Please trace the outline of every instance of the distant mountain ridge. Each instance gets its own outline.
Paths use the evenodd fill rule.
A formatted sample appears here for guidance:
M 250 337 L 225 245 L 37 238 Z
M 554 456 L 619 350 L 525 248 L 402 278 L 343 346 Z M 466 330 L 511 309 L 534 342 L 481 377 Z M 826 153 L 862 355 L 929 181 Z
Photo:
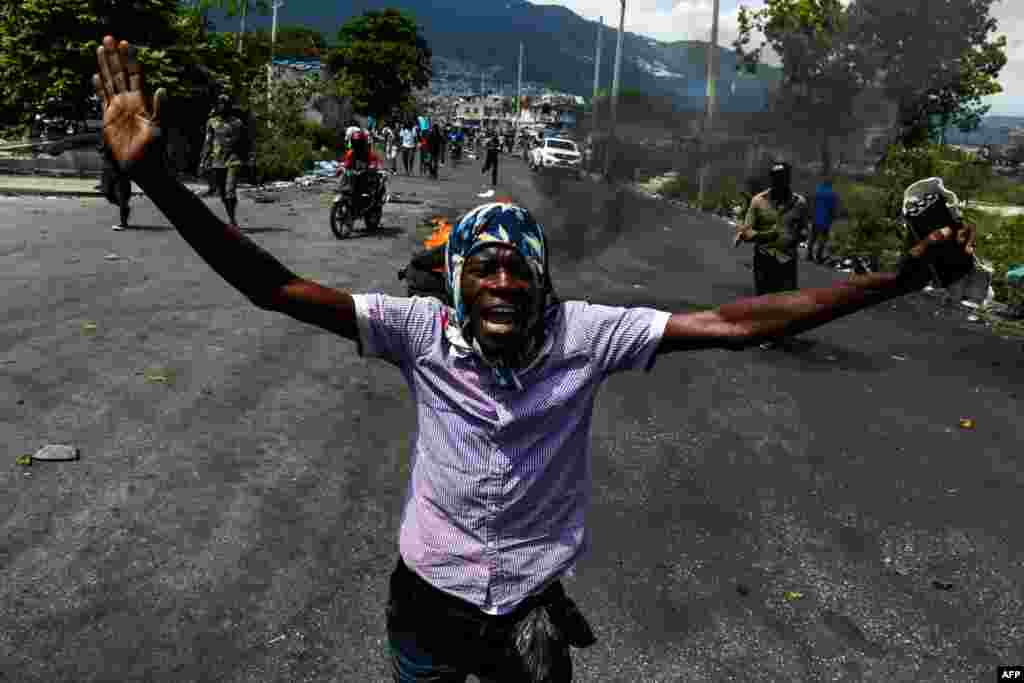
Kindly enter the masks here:
M 1010 143 L 1009 132 L 1015 128 L 1024 128 L 1024 117 L 1016 116 L 1008 116 L 993 115 L 984 117 L 978 130 L 966 134 L 953 127 L 947 129 L 945 139 L 948 144 L 967 145 L 1006 145 Z
M 278 25 L 300 25 L 320 30 L 330 43 L 336 39 L 337 30 L 348 19 L 368 11 L 395 7 L 413 15 L 436 56 L 476 65 L 506 84 L 516 82 L 520 40 L 525 46 L 523 81 L 542 83 L 562 91 L 590 97 L 592 93 L 598 22 L 588 21 L 563 6 L 534 4 L 520 0 L 489 1 L 471 0 L 353 0 L 343 3 L 331 3 L 320 0 L 290 0 L 279 10 Z M 705 85 L 706 44 L 694 41 L 662 42 L 627 31 L 623 41 L 622 87 L 673 98 L 683 108 L 702 108 Z M 780 70 L 764 66 L 756 76 L 737 76 L 734 51 L 719 47 L 720 80 L 718 89 L 721 111 L 754 111 L 763 108 L 770 85 L 780 79 Z M 601 88 L 611 87 L 617 31 L 607 23 L 604 27 L 601 72 Z M 239 19 L 210 13 L 216 30 L 238 31 Z M 248 28 L 270 28 L 271 18 L 252 14 L 247 19 Z

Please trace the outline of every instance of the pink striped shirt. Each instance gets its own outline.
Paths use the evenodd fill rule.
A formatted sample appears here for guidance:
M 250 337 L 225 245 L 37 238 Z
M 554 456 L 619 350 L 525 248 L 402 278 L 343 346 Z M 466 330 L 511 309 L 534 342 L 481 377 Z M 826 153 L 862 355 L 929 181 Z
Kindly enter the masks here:
M 590 546 L 585 516 L 591 494 L 590 433 L 594 402 L 603 379 L 617 372 L 632 369 L 651 369 L 670 314 L 648 308 L 618 308 L 573 301 L 551 306 L 546 317 L 547 335 L 540 355 L 521 376 L 523 393 L 501 389 L 481 360 L 450 345 L 444 337 L 441 319 L 444 305 L 432 298 L 401 298 L 378 294 L 354 296 L 360 332 L 359 351 L 362 356 L 381 359 L 400 368 L 416 402 L 417 428 L 410 465 L 411 480 L 404 498 L 399 544 L 401 557 L 410 568 L 435 587 L 475 605 L 488 614 L 505 614 L 567 572 Z

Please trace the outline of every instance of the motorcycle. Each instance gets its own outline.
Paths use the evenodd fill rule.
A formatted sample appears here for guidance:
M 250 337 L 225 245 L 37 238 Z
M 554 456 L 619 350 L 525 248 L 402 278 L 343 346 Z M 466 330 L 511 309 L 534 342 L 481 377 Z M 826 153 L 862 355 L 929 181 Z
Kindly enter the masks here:
M 337 239 L 344 239 L 350 236 L 354 230 L 355 221 L 361 218 L 364 222 L 367 230 L 375 230 L 379 228 L 384 206 L 390 199 L 387 189 L 387 177 L 384 172 L 372 169 L 354 171 L 348 170 L 343 172 L 338 192 L 332 204 L 330 214 L 330 223 L 331 231 Z

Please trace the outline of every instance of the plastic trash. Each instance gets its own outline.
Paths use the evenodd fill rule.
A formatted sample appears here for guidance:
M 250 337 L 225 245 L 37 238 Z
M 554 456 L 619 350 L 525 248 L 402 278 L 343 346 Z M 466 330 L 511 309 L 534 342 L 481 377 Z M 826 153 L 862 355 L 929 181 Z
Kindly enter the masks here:
M 798 591 L 786 591 L 783 595 L 784 601 L 790 602 L 798 600 L 804 597 L 803 593 Z
M 68 461 L 77 460 L 79 456 L 79 452 L 77 448 L 69 445 L 48 444 L 31 456 L 31 460 L 48 461 Z
M 1017 288 L 1024 288 L 1024 265 L 1018 265 L 1008 270 L 1007 273 L 1006 278 L 1008 285 Z
M 104 258 L 109 261 L 118 260 L 121 258 L 118 254 L 114 253 L 107 253 Z
M 21 455 L 16 460 L 16 464 L 20 466 L 31 466 L 32 462 L 32 455 Z
M 143 375 L 147 381 L 154 383 L 170 383 L 173 378 L 173 373 L 167 369 L 159 368 L 152 368 L 144 371 Z
M 84 333 L 95 333 L 98 328 L 97 323 L 88 321 L 82 323 L 81 328 Z
M 964 418 L 959 421 L 959 425 L 962 429 L 966 429 L 970 430 L 975 428 L 975 420 L 970 418 Z

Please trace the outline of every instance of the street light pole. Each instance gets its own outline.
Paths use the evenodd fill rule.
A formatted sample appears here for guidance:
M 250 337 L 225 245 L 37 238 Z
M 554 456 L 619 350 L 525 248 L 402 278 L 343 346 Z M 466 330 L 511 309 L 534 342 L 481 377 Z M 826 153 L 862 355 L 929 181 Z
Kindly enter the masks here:
M 591 155 L 597 150 L 598 116 L 598 110 L 597 106 L 600 80 L 600 70 L 602 55 L 603 31 L 603 16 L 601 16 L 598 25 L 594 80 L 592 102 L 591 133 Z M 596 171 L 596 159 L 593 155 L 589 162 L 591 171 Z
M 524 45 L 521 41 L 520 45 L 518 73 L 516 103 L 515 110 L 517 118 L 517 123 L 516 128 L 520 127 L 522 118 L 521 114 L 522 100 L 522 81 L 523 67 Z
M 617 106 L 619 93 L 624 25 L 624 20 L 626 5 L 626 0 L 620 0 L 620 21 L 618 33 L 611 99 L 611 125 L 609 137 L 606 147 L 604 174 L 607 179 L 609 173 L 613 142 L 616 133 L 617 115 Z
M 707 66 L 707 81 L 705 118 L 701 140 L 703 151 L 699 182 L 698 206 L 703 206 L 707 185 L 709 166 L 709 147 L 708 143 L 710 134 L 713 128 L 716 105 L 716 89 L 718 73 L 717 63 L 718 49 L 719 0 L 713 0 L 713 11 L 711 37 L 708 47 Z

